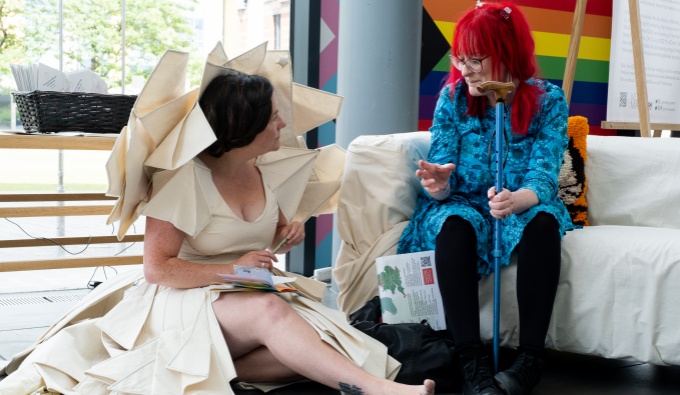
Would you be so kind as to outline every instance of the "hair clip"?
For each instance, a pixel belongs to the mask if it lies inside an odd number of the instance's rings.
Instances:
[[[478,0],[476,2],[476,8],[478,8],[482,7],[484,3],[482,1]]]
[[[506,7],[500,11],[501,16],[505,19],[509,19],[510,15],[510,13],[513,11],[508,7]]]

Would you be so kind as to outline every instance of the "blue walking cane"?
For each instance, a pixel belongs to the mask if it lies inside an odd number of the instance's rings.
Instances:
[[[504,116],[505,99],[508,92],[514,89],[515,85],[511,82],[504,83],[492,81],[488,81],[479,85],[477,89],[482,93],[493,91],[496,100],[495,157],[496,170],[495,179],[495,184],[496,194],[502,191],[504,182],[503,173],[503,160],[502,155],[504,151],[504,127],[505,123]],[[494,261],[494,308],[493,339],[494,373],[498,373],[499,347],[500,301],[500,271],[501,251],[502,229],[502,220],[497,218],[494,221],[494,247],[493,251]]]

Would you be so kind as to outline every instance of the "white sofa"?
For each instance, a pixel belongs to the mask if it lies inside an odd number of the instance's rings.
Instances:
[[[633,360],[661,365],[680,365],[680,139],[588,136],[586,171],[589,226],[568,232],[563,239],[561,277],[546,346],[553,349],[614,359]],[[338,302],[339,308],[348,315],[378,293],[374,261],[378,256],[395,254],[397,242],[412,212],[417,196],[422,190],[414,174],[418,159],[426,157],[429,149],[430,132],[413,132],[390,135],[360,136],[348,148],[344,177],[340,193],[337,221],[342,244],[332,272],[340,292]],[[515,347],[518,342],[518,317],[514,287],[516,264],[502,270],[500,346]],[[493,275],[481,280],[480,293],[482,336],[487,341],[492,339],[493,313]]]

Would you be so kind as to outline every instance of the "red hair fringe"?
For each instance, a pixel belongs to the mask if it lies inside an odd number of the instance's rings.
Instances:
[[[451,52],[453,56],[462,56],[477,55],[490,56],[492,60],[493,75],[499,78],[501,64],[504,64],[512,77],[518,79],[519,83],[514,92],[511,114],[512,133],[525,135],[533,116],[538,110],[542,89],[524,82],[528,79],[537,77],[539,71],[534,52],[535,44],[530,28],[524,16],[516,5],[508,1],[491,2],[486,0],[482,5],[464,13],[457,24],[453,39]],[[468,103],[467,115],[480,117],[484,115],[486,108],[485,97],[473,96],[466,92]],[[452,66],[447,82],[453,86],[463,79],[461,72]],[[454,91],[452,89],[451,94],[453,98]]]

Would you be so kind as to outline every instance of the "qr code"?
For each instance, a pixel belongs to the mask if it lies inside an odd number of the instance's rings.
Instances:
[[[425,257],[420,257],[420,261],[421,267],[431,267],[432,265],[430,256],[423,256]]]
[[[628,103],[627,96],[627,92],[620,92],[619,103],[619,107],[627,107],[627,101]]]

